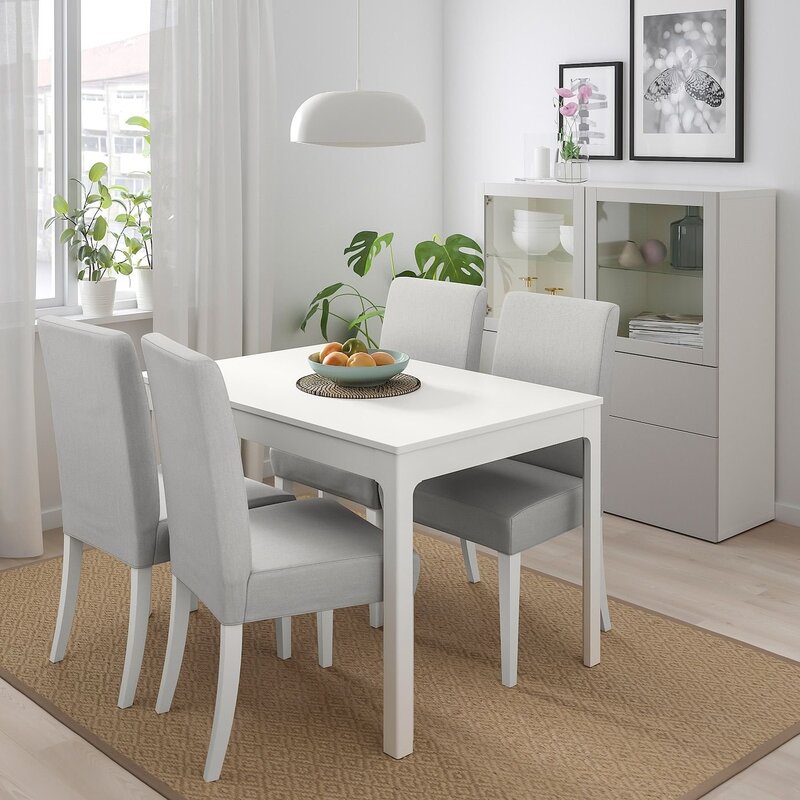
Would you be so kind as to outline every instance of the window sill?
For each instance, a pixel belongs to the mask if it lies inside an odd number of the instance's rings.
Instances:
[[[100,317],[81,314],[77,314],[65,313],[73,310],[69,308],[63,307],[59,308],[40,309],[37,314],[37,317],[49,315],[62,316],[69,319],[97,325],[106,325],[139,320],[153,319],[153,312],[134,308],[115,309],[112,314]]]

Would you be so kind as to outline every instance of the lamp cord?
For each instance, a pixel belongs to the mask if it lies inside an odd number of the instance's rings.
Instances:
[[[360,74],[361,58],[361,40],[360,36],[361,10],[361,0],[357,0],[356,18],[357,38],[356,67],[357,67],[356,82],[356,91],[360,90],[361,86]]]

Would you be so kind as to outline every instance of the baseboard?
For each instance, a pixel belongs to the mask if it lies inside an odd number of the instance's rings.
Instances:
[[[775,517],[777,521],[800,527],[800,506],[793,505],[788,503],[776,503],[775,508]]]
[[[46,531],[62,527],[62,518],[61,507],[50,509],[44,509],[41,514],[42,530]]]

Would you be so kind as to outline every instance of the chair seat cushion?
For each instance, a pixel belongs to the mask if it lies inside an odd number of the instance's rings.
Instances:
[[[249,508],[257,508],[293,500],[297,499],[292,494],[254,480],[245,478],[245,489]],[[159,521],[156,536],[156,542],[154,564],[164,563],[170,560],[168,519],[164,487],[163,476],[159,468],[158,474],[159,496]]]
[[[428,480],[418,486],[414,498],[414,518],[416,522],[466,539],[508,555],[516,554],[582,524],[582,479],[512,459],[505,459]]]
[[[285,479],[298,482],[334,495],[363,505],[371,509],[380,509],[381,505],[378,486],[374,480],[318,463],[312,460],[277,450],[270,449],[270,459],[275,474]]]
[[[382,600],[383,568],[383,540],[379,530],[334,501],[314,499],[252,510],[250,514],[252,561],[252,573],[248,583],[245,622],[376,602]]]

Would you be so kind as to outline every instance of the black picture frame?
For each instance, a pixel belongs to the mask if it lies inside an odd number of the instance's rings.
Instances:
[[[590,160],[623,160],[623,110],[624,106],[623,89],[623,61],[611,61],[609,62],[585,62],[559,65],[559,73],[558,86],[564,86],[567,70],[590,70],[600,68],[613,69],[614,112],[613,155],[601,155],[589,154]],[[563,119],[559,113],[558,118],[559,134],[563,125]]]
[[[720,0],[720,5],[735,12],[735,23],[732,27],[735,34],[734,52],[728,63],[733,66],[735,73],[732,77],[726,74],[725,85],[729,90],[731,86],[735,88],[735,99],[726,110],[726,131],[728,128],[728,118],[733,112],[733,119],[729,127],[733,135],[733,144],[728,148],[730,155],[701,154],[681,152],[679,147],[666,145],[663,153],[653,152],[636,152],[640,132],[636,123],[644,119],[644,112],[639,113],[639,104],[644,104],[645,100],[638,84],[638,78],[643,74],[642,65],[637,57],[637,37],[639,10],[642,0],[630,0],[630,63],[629,110],[629,158],[636,161],[696,162],[709,163],[742,163],[744,159],[744,126],[745,96],[744,92],[745,34],[744,0]],[[704,13],[701,11],[693,12],[686,0],[662,0],[666,13],[681,14]],[[689,145],[692,138],[699,134],[683,134],[687,139],[684,145]]]

